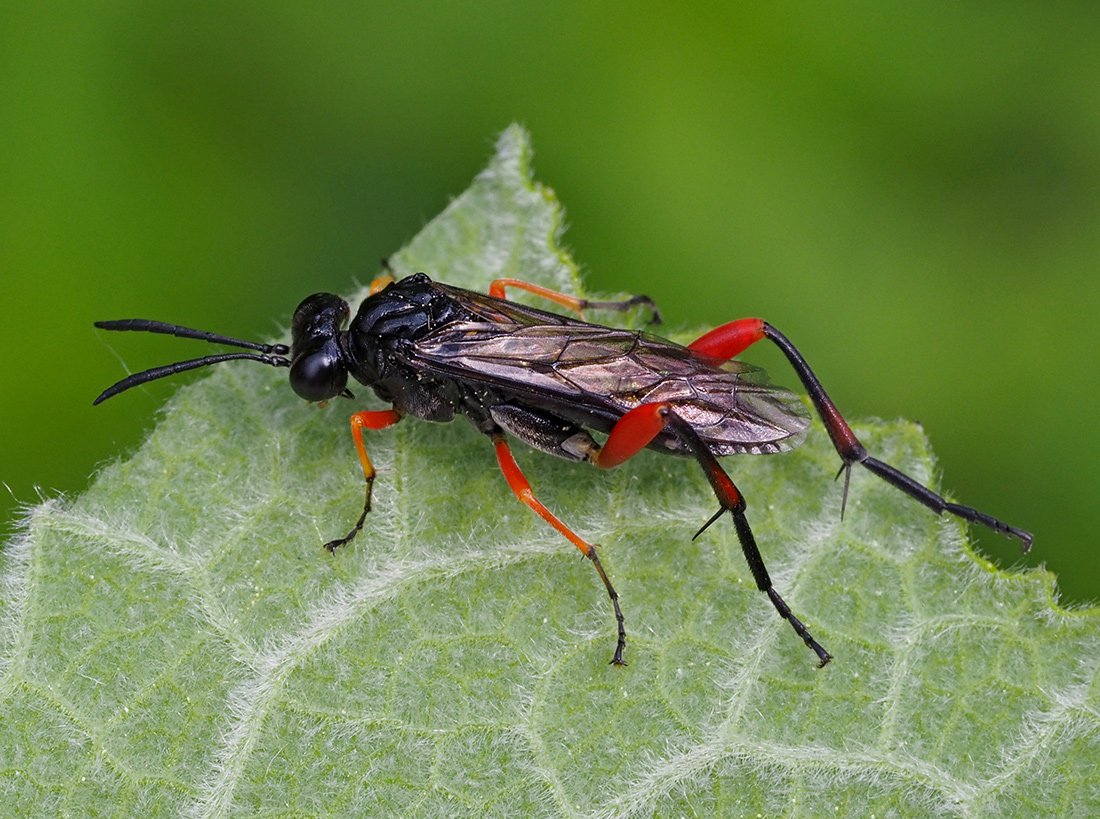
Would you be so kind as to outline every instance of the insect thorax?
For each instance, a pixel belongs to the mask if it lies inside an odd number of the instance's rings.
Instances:
[[[453,322],[470,320],[473,316],[470,312],[432,282],[426,274],[418,273],[394,283],[363,301],[348,330],[346,348],[351,362],[350,375],[365,385],[373,388],[381,400],[392,403],[401,412],[428,420],[449,422],[457,411],[463,411],[465,402],[462,389],[451,380],[428,376],[404,363],[401,349]]]

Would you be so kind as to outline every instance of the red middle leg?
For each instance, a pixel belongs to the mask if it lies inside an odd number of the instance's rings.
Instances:
[[[618,629],[617,644],[610,664],[625,665],[623,657],[626,639],[624,619],[619,602],[619,597],[603,567],[597,553],[595,544],[590,544],[574,532],[537,499],[529,482],[519,467],[503,434],[495,434],[493,440],[499,465],[510,487],[517,498],[541,517],[568,540],[586,557],[592,562],[605,587],[612,602]]]

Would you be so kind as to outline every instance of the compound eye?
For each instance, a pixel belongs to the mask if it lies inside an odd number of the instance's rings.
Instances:
[[[348,378],[347,368],[339,354],[335,354],[326,346],[317,351],[299,356],[291,366],[289,376],[292,389],[303,399],[314,402],[324,401],[337,396],[345,389]]]

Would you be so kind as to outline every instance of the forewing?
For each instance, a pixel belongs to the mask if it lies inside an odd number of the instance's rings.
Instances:
[[[410,346],[408,364],[455,378],[480,382],[548,408],[568,409],[610,423],[641,403],[667,402],[695,428],[716,454],[772,452],[788,449],[800,443],[809,421],[804,407],[796,395],[767,383],[761,370],[735,360],[722,369],[706,363],[684,347],[647,334],[570,321],[560,325],[532,325],[477,323],[452,324]]]

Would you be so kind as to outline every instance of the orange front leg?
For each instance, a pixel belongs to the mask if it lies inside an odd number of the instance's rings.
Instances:
[[[362,513],[353,527],[344,537],[333,540],[325,544],[325,548],[331,553],[341,546],[349,543],[360,532],[371,509],[372,489],[376,471],[367,453],[363,438],[363,429],[380,430],[399,422],[401,416],[399,412],[393,409],[380,411],[365,411],[353,414],[350,418],[350,423],[353,439],[363,471],[366,484],[364,507]]]
[[[651,312],[651,324],[659,324],[661,320],[659,311],[653,301],[647,296],[639,295],[620,301],[595,301],[572,296],[535,284],[512,278],[502,278],[491,281],[488,294],[496,298],[506,299],[506,288],[511,287],[523,290],[558,304],[576,313],[584,320],[584,309],[592,309],[626,311],[634,306],[643,305]]]
[[[375,277],[372,281],[369,288],[369,294],[372,295],[379,293],[395,281],[394,276],[388,272]]]

